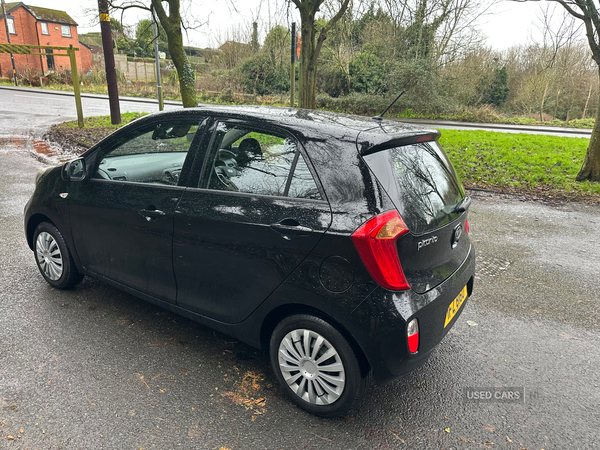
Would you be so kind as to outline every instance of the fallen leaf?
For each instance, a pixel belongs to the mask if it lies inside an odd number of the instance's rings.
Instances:
[[[7,435],[7,440],[14,440],[15,438],[13,436],[9,435],[8,437]]]
[[[507,435],[506,438],[507,442],[513,442]]]
[[[473,326],[478,326],[478,323],[475,322],[470,320],[467,320],[467,324],[470,326],[475,327]]]
[[[324,436],[319,436],[319,435],[312,433],[315,437],[319,438],[326,441],[333,442],[331,439],[323,437]]]
[[[150,389],[150,387],[145,380],[145,376],[142,375],[138,373],[139,374],[136,374],[139,380],[149,389]]]
[[[563,332],[559,335],[565,339],[570,340],[577,340],[578,338],[576,337]]]
[[[405,441],[401,438],[400,437],[397,433],[399,433],[395,430],[391,429],[388,431],[395,437],[403,443],[405,443]]]
[[[447,433],[450,433],[450,428],[448,427],[443,430]]]
[[[495,430],[495,429],[492,425],[488,424],[484,424],[484,428],[491,432],[494,432]]]

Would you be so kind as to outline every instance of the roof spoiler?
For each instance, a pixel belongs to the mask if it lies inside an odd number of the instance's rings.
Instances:
[[[365,141],[358,143],[360,154],[364,156],[384,150],[397,147],[430,141],[437,141],[442,134],[436,130],[423,130],[404,134],[394,137],[386,137],[381,140],[381,142]]]

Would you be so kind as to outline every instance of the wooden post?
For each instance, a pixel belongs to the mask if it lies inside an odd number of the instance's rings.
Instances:
[[[76,105],[78,126],[80,128],[84,127],[83,117],[83,113],[81,100],[79,80],[78,75],[78,70],[76,62],[75,50],[73,48],[72,43],[67,51],[69,56],[70,60],[72,80],[73,86]]]

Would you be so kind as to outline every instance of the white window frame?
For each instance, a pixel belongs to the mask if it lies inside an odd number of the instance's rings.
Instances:
[[[48,23],[46,22],[41,22],[41,27],[42,35],[48,35],[50,34],[49,31]]]
[[[71,31],[71,27],[68,25],[61,25],[61,32],[63,37],[72,37]],[[64,32],[67,31],[67,33]]]
[[[16,34],[15,24],[14,23],[14,19],[10,18],[6,18],[9,34]]]

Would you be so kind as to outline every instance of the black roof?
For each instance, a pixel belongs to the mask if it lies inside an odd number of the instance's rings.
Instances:
[[[385,119],[380,121],[367,117],[324,111],[295,108],[258,106],[228,106],[212,105],[156,113],[140,120],[160,115],[202,114],[218,116],[223,115],[244,120],[256,120],[274,126],[284,127],[312,140],[335,140],[356,143],[363,155],[386,148],[413,143],[419,140],[433,140],[438,138],[440,134],[437,130],[423,128],[415,125],[393,120]]]

